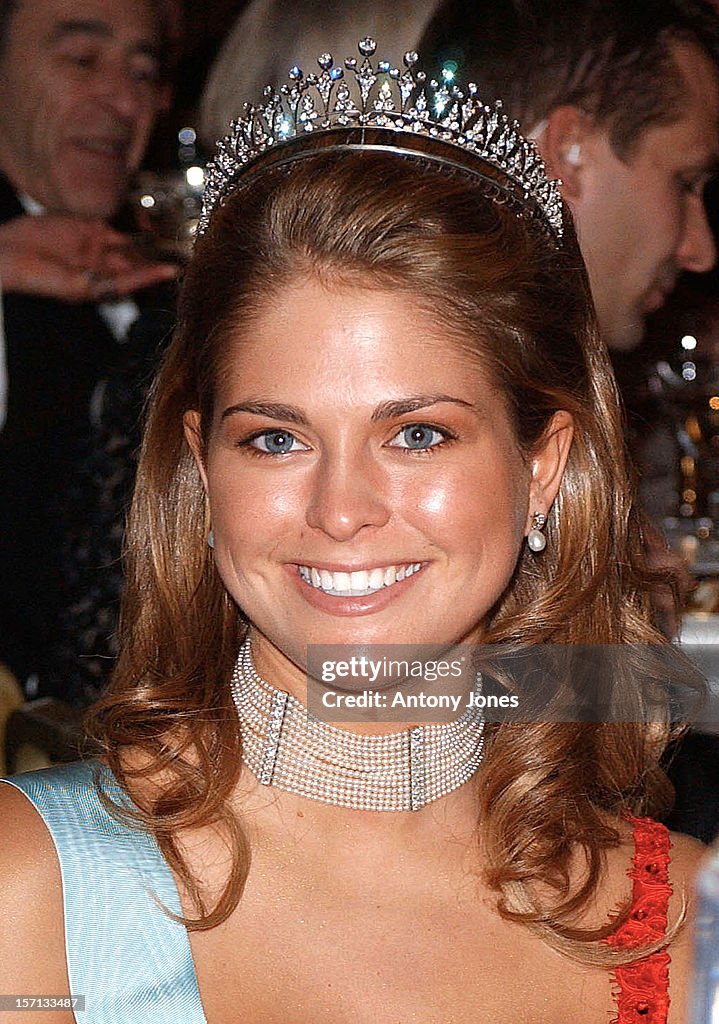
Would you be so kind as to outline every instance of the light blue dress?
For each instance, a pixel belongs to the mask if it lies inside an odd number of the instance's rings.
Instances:
[[[105,810],[97,794],[95,776],[115,800],[123,794],[111,773],[97,762],[91,761],[17,775],[6,780],[26,795],[44,819],[56,847],[62,875],[67,961],[71,995],[85,996],[85,1011],[75,1011],[77,1021],[83,1024],[206,1024],[186,929],[168,916],[162,907],[180,915],[180,902],[174,879],[153,837],[118,822]]]

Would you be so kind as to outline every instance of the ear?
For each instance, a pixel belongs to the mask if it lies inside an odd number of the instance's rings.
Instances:
[[[586,154],[585,142],[590,132],[590,123],[587,116],[574,105],[563,105],[554,109],[542,124],[542,130],[536,140],[551,176],[559,177],[562,182],[562,193],[565,199],[569,201],[579,198],[582,186],[582,169]]]
[[[183,420],[183,425],[185,438],[191,451],[198,469],[206,494],[208,491],[208,487],[207,478],[203,455],[203,447],[201,429],[201,420],[199,411],[195,410],[189,410],[184,413]]]
[[[525,526],[525,536],[530,532],[534,515],[539,512],[547,515],[559,491],[572,443],[574,431],[574,421],[570,413],[562,410],[555,413],[550,421],[537,449],[531,458],[530,467],[531,471],[528,516]]]

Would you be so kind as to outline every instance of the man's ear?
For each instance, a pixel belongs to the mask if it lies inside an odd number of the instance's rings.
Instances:
[[[184,413],[183,420],[183,425],[185,438],[191,451],[198,469],[206,494],[208,489],[206,472],[203,454],[203,447],[201,429],[201,420],[199,411],[193,410],[189,410]]]
[[[547,515],[558,493],[566,466],[574,434],[574,421],[572,415],[561,409],[553,415],[537,449],[531,458],[530,466],[531,472],[528,517],[525,527],[525,536],[532,528],[532,519],[537,512]]]
[[[574,105],[563,105],[554,109],[542,123],[542,131],[536,136],[536,141],[547,167],[550,176],[560,178],[562,182],[562,193],[565,199],[569,201],[579,198],[582,186],[582,170],[586,156],[585,142],[589,134],[590,124],[588,117]]]

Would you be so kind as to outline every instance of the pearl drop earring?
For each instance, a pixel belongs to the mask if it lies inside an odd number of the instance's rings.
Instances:
[[[531,551],[535,553],[539,553],[545,549],[547,541],[546,537],[542,531],[546,523],[546,516],[542,513],[538,512],[534,514],[531,529],[527,536],[527,543]]]

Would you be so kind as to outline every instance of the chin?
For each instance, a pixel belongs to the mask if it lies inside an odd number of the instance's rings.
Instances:
[[[112,188],[98,189],[97,185],[83,188],[81,185],[74,189],[68,197],[65,212],[77,216],[110,220],[119,210],[127,195],[127,186],[123,183],[122,189],[116,186]]]
[[[600,334],[609,349],[616,351],[631,351],[640,345],[644,337],[645,331],[645,323],[644,316],[638,313],[634,315],[628,315],[626,319],[609,325],[600,325]]]

